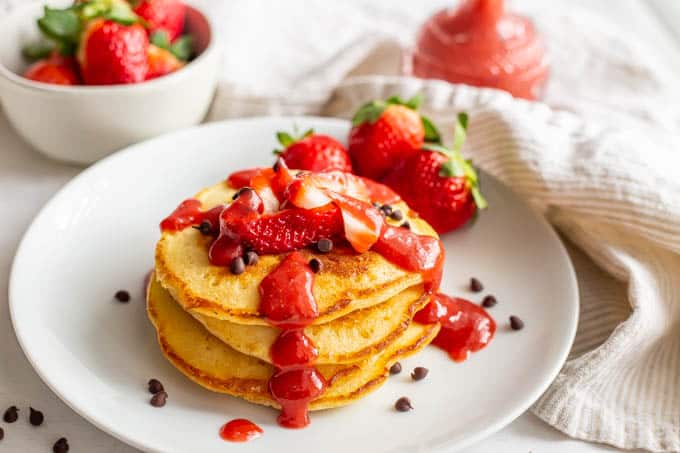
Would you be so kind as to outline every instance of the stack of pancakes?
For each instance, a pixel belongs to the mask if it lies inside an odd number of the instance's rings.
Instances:
[[[284,259],[285,254],[260,256],[257,263],[247,267],[244,273],[235,276],[228,268],[210,265],[208,251],[212,239],[192,227],[176,232],[163,232],[156,249],[155,268],[148,287],[147,302],[148,315],[156,329],[162,352],[174,366],[195,382],[211,390],[237,396],[256,403],[279,407],[268,391],[268,380],[275,370],[268,352],[279,333],[278,329],[269,325],[258,311],[260,282]],[[323,254],[311,249],[300,251],[308,259],[315,257],[321,261],[322,269],[316,276],[313,290],[320,316],[304,330],[320,352],[315,366],[328,382],[327,390],[309,406],[312,410],[341,406],[364,396],[384,382],[393,363],[420,350],[432,341],[438,332],[439,324],[422,325],[412,321],[413,315],[430,301],[423,288],[421,274],[404,271],[373,251],[358,254],[347,248],[336,246],[331,252]],[[204,190],[196,195],[204,210],[230,202],[235,191],[225,182]],[[404,203],[394,205],[400,209],[415,233],[437,236],[432,228],[408,209]]]

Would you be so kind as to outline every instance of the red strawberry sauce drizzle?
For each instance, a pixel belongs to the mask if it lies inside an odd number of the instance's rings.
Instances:
[[[490,343],[496,330],[496,325],[494,320],[483,308],[464,299],[451,297],[440,293],[435,295],[430,303],[414,317],[415,321],[426,324],[441,322],[441,331],[432,343],[445,350],[454,361],[459,362],[465,361],[471,353],[480,350]]]
[[[282,330],[269,351],[276,370],[269,380],[269,391],[282,408],[277,422],[283,427],[300,428],[309,425],[308,409],[309,403],[323,394],[328,383],[313,365],[319,354],[314,344],[303,332],[318,316],[318,308],[312,291],[315,275],[301,253],[295,250],[286,250],[292,252],[261,282],[259,310],[269,324]],[[415,321],[428,324],[440,322],[443,327],[433,343],[446,350],[454,361],[463,361],[473,352],[480,350],[490,342],[496,329],[495,323],[483,308],[462,299],[454,298],[438,293],[443,271],[444,249],[440,239],[418,235],[407,229],[388,225],[381,218],[378,239],[370,248],[401,268],[422,274],[425,290],[433,295],[430,303],[415,316]],[[239,197],[226,207],[220,206],[204,212],[198,199],[185,200],[161,225],[162,231],[177,231],[209,220],[213,226],[220,224],[219,235],[210,246],[209,255],[212,264],[226,266],[235,258],[243,255],[245,248],[241,239],[229,225],[263,217],[265,208],[263,201],[255,190],[240,191]],[[289,170],[253,169],[234,173],[227,180],[233,188],[247,187],[269,178],[272,192],[285,207],[285,188],[292,180]],[[330,195],[337,207],[368,225],[367,232],[376,224],[375,209],[368,203],[359,200],[355,203],[347,203],[347,196]],[[398,195],[382,184],[361,178],[372,201],[379,204],[391,204],[400,200]],[[363,206],[367,212],[359,212]]]
[[[247,419],[234,419],[224,424],[220,429],[219,434],[222,439],[232,442],[245,442],[261,436],[263,432],[262,428]]]
[[[303,333],[303,328],[313,322],[318,316],[318,308],[312,291],[315,275],[305,258],[299,252],[293,251],[260,283],[260,305],[259,310],[270,324],[282,329],[277,339],[271,347],[270,354],[277,371],[269,379],[269,391],[282,408],[277,423],[286,428],[301,428],[309,424],[308,409],[309,403],[323,393],[327,385],[325,380],[313,365],[319,355],[312,341]]]

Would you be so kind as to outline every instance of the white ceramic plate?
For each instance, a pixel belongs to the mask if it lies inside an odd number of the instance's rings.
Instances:
[[[492,344],[460,365],[449,360],[444,352],[432,347],[403,363],[405,369],[372,395],[346,408],[313,413],[311,426],[303,430],[286,430],[276,426],[276,412],[202,389],[179,373],[163,359],[144,311],[142,280],[153,264],[154,245],[159,236],[158,223],[184,198],[242,168],[271,164],[275,130],[291,129],[294,123],[303,130],[309,127],[345,140],[349,123],[340,120],[313,118],[261,118],[220,123],[178,132],[131,147],[89,168],[62,189],[43,209],[25,235],[15,259],[10,282],[10,308],[17,337],[34,368],[51,389],[81,415],[105,431],[142,450],[169,452],[222,452],[236,447],[218,438],[218,428],[233,417],[249,418],[264,428],[265,436],[237,448],[251,452],[414,452],[443,446],[460,447],[498,430],[526,410],[548,386],[566,358],[574,337],[578,311],[577,283],[568,256],[554,231],[500,183],[484,175],[482,184],[491,207],[472,226],[443,237],[447,256],[442,290],[478,301],[487,293],[495,294],[500,303],[490,311],[500,326]],[[160,379],[169,393],[168,405],[161,409],[150,406],[145,382],[152,377]],[[410,397],[416,410],[397,414],[392,403],[403,394]],[[410,368],[423,365],[431,370],[426,380],[415,383],[409,377]],[[477,277],[486,285],[483,294],[468,293],[467,283],[472,275]],[[510,314],[518,315],[527,322],[524,330],[516,332],[506,326]],[[116,303],[112,296],[119,289],[129,289],[134,299],[128,304]]]

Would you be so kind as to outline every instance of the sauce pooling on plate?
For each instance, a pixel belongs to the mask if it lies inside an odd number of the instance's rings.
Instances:
[[[234,419],[223,425],[220,429],[219,434],[222,439],[232,442],[245,442],[260,437],[264,431],[258,425],[246,419]]]

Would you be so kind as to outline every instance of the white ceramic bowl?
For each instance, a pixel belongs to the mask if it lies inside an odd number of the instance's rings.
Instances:
[[[0,99],[9,120],[21,136],[36,149],[53,158],[75,163],[89,164],[129,144],[167,132],[197,124],[205,117],[213,97],[217,81],[220,56],[217,40],[208,19],[194,7],[188,7],[186,30],[195,36],[195,49],[199,55],[182,69],[172,74],[139,84],[98,86],[60,86],[31,81],[20,76],[27,66],[20,52],[25,44],[38,38],[39,34],[35,20],[41,16],[44,3],[34,3],[18,9],[0,20],[2,35],[0,42]],[[72,4],[70,0],[48,1],[49,6],[63,7]]]

